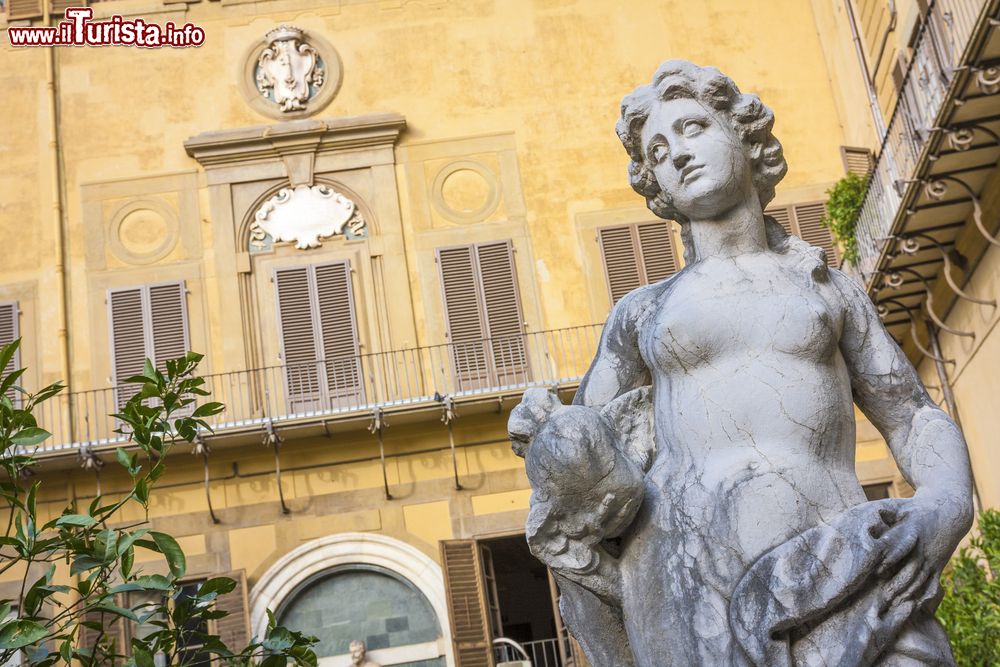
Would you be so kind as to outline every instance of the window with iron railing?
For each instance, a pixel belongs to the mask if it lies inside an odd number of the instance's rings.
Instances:
[[[162,371],[166,361],[183,356],[189,349],[189,340],[185,283],[181,282],[165,283],[109,290],[107,302],[110,334],[113,383],[116,388],[115,404],[119,409],[140,389],[138,384],[122,385],[131,377],[141,374],[147,357]]]
[[[529,372],[527,353],[523,337],[524,327],[512,245],[506,240],[439,249],[437,253],[451,354],[459,391],[528,381]]]
[[[337,262],[276,269],[273,278],[276,294],[282,358],[285,376],[286,404],[294,412],[328,409],[362,403],[363,383],[359,358],[360,348],[349,261]]]

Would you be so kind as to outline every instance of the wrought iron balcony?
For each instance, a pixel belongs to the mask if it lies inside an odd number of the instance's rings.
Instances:
[[[909,331],[919,347],[919,334],[913,323],[924,320],[923,309],[938,328],[949,331],[943,324],[947,304],[933,304],[934,282],[940,274],[952,289],[949,299],[966,297],[951,270],[957,265],[967,269],[972,259],[955,253],[955,244],[975,224],[975,232],[995,244],[996,220],[983,220],[980,195],[997,168],[1000,144],[1000,1],[995,0],[937,0],[931,4],[914,45],[911,58],[869,184],[856,226],[859,255],[857,266],[844,268],[866,287],[879,304],[886,325],[899,341]]]
[[[447,397],[459,404],[487,397],[515,396],[532,386],[572,386],[580,382],[595,353],[602,326],[597,324],[519,335],[327,359],[309,363],[275,366],[205,376],[210,400],[225,403],[226,411],[207,420],[217,434],[260,430],[273,426],[324,422],[373,414],[436,407]],[[41,456],[114,447],[126,439],[116,431],[120,423],[111,415],[135,390],[133,385],[62,394],[41,405],[36,415],[40,425],[54,435],[35,452]]]

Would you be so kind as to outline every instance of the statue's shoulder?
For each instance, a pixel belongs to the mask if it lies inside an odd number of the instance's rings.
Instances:
[[[609,316],[607,325],[621,331],[634,333],[638,332],[663,302],[664,295],[682,273],[678,272],[660,281],[641,286],[629,292],[616,303]]]

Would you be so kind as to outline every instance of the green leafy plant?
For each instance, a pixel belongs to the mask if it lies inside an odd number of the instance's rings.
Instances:
[[[833,235],[842,246],[844,259],[852,265],[856,263],[858,258],[858,252],[855,226],[859,212],[865,197],[868,182],[866,178],[854,173],[850,173],[839,181],[827,192],[826,213],[822,221],[831,231]]]
[[[988,509],[979,514],[978,535],[952,559],[942,578],[945,595],[936,613],[949,634],[957,663],[962,667],[982,667],[1000,665],[1000,510]]]
[[[17,370],[0,380],[0,495],[10,508],[5,533],[0,539],[0,574],[19,566],[24,570],[18,599],[0,600],[0,665],[20,652],[22,663],[38,667],[57,665],[155,667],[157,655],[169,665],[220,664],[236,666],[259,664],[265,667],[292,665],[316,666],[317,658],[311,647],[317,640],[278,626],[271,615],[264,636],[245,647],[227,647],[219,637],[208,632],[209,622],[227,616],[214,602],[234,589],[237,583],[226,577],[211,578],[197,585],[181,582],[186,572],[186,557],[174,537],[148,527],[149,496],[165,471],[165,460],[174,442],[194,440],[200,430],[212,431],[204,419],[225,409],[221,403],[208,402],[191,409],[196,397],[208,396],[203,380],[194,374],[202,356],[192,353],[166,363],[162,373],[147,360],[142,374],[127,380],[140,388],[115,417],[120,421],[119,433],[128,437],[128,445],[117,449],[117,461],[129,474],[132,490],[113,502],[97,496],[86,508],[71,504],[57,517],[40,524],[37,509],[42,481],[24,482],[35,461],[27,451],[51,436],[35,422],[33,410],[63,389],[57,382],[33,394],[16,385],[24,370]],[[140,549],[163,554],[169,573],[152,575],[135,566],[135,552]],[[120,645],[121,627],[126,623],[142,624],[146,631],[134,635],[127,646]],[[137,503],[146,519],[130,523],[122,521],[122,509]],[[20,341],[0,348],[0,368],[6,368]],[[68,563],[70,584],[56,574],[58,562]],[[124,601],[139,597],[144,601],[133,606]],[[20,395],[20,401],[13,402],[7,392]]]

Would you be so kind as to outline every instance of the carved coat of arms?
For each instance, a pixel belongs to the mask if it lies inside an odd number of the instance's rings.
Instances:
[[[295,27],[282,25],[267,34],[268,45],[258,57],[255,79],[257,88],[261,95],[277,104],[283,112],[304,110],[308,101],[324,83],[324,65],[316,50],[306,42],[303,31]]]

